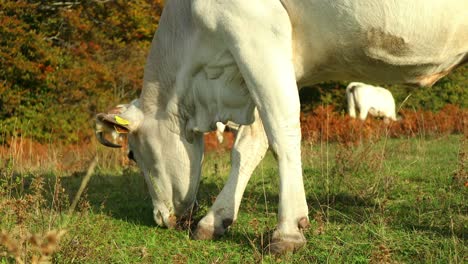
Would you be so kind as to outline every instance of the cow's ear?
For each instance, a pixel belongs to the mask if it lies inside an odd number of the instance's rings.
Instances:
[[[101,113],[96,116],[97,120],[115,129],[119,133],[131,133],[137,131],[143,120],[144,116],[143,112],[139,108],[139,100],[134,100],[133,102],[127,105],[120,105],[111,111],[107,113]]]
[[[118,133],[128,133],[132,130],[130,130],[131,121],[127,119],[116,114],[100,113],[96,115],[97,122],[100,123],[105,126],[109,129],[113,129]]]
[[[134,103],[132,101],[132,104],[119,106],[111,110],[107,113],[100,113],[96,115],[96,135],[100,143],[106,146],[113,147],[117,148],[122,146],[109,142],[104,136],[105,133],[113,132],[122,133],[131,133],[137,131],[143,121],[144,115],[138,106],[138,102]]]

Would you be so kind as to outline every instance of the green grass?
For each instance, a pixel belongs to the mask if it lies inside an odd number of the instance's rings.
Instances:
[[[304,144],[303,151],[304,177],[312,227],[306,231],[307,245],[297,253],[278,257],[266,255],[262,252],[268,243],[267,234],[275,228],[278,196],[278,179],[276,163],[272,155],[268,155],[254,173],[244,195],[238,220],[224,236],[216,241],[190,241],[188,230],[169,230],[157,227],[152,219],[152,205],[144,181],[135,166],[116,171],[110,171],[99,168],[89,183],[83,200],[73,215],[66,214],[67,206],[77,190],[84,174],[31,173],[16,174],[7,165],[0,175],[3,194],[0,199],[0,228],[17,237],[26,232],[39,233],[52,229],[67,229],[53,260],[58,263],[291,263],[463,263],[467,261],[468,253],[466,241],[468,227],[467,180],[467,143],[462,136],[446,136],[438,138],[391,139],[354,146],[345,146],[332,143]],[[210,206],[223,185],[229,170],[229,154],[207,154],[203,170],[203,177],[198,197],[201,207],[194,219],[200,219]],[[45,179],[39,195],[33,187],[37,179]],[[36,201],[20,207],[18,200],[28,200],[28,194]],[[13,263],[13,258],[4,256],[0,263]],[[37,200],[42,194],[43,202]],[[0,253],[6,249],[0,246]]]

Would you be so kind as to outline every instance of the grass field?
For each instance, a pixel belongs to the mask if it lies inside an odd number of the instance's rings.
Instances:
[[[66,213],[85,173],[70,173],[47,170],[18,172],[11,160],[2,161],[0,168],[0,235],[0,263],[13,263],[17,260],[26,262],[46,260],[50,254],[53,263],[316,263],[466,263],[468,256],[467,236],[468,224],[467,182],[468,142],[462,135],[432,138],[390,139],[350,146],[331,143],[303,144],[303,166],[311,227],[304,232],[308,242],[305,248],[294,254],[276,257],[264,253],[268,238],[276,223],[278,192],[277,164],[270,153],[254,173],[244,195],[238,220],[222,238],[216,241],[194,241],[189,238],[189,230],[169,230],[157,227],[152,219],[152,205],[143,179],[135,165],[114,169],[99,164],[74,214]],[[229,153],[210,153],[206,155],[198,198],[201,207],[194,217],[196,222],[204,215],[221,189],[229,170]],[[67,233],[46,233],[51,230],[64,231]]]

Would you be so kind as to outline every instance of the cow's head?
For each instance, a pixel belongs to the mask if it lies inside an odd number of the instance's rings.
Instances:
[[[109,132],[127,133],[128,137],[129,158],[135,160],[145,177],[153,203],[153,213],[156,223],[161,226],[174,227],[179,219],[189,213],[195,202],[200,178],[201,166],[203,155],[203,135],[198,135],[190,144],[181,134],[179,125],[176,119],[167,114],[154,112],[150,113],[143,113],[139,100],[134,100],[132,103],[118,106],[107,113],[101,113],[97,115],[96,135],[101,144],[111,147],[121,147],[107,140],[104,135]]]

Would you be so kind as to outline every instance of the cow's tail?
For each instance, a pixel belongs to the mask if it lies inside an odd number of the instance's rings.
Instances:
[[[353,85],[349,85],[346,89],[346,94],[348,106],[348,111],[349,115],[353,118],[356,118],[356,105],[354,95],[355,86]]]

